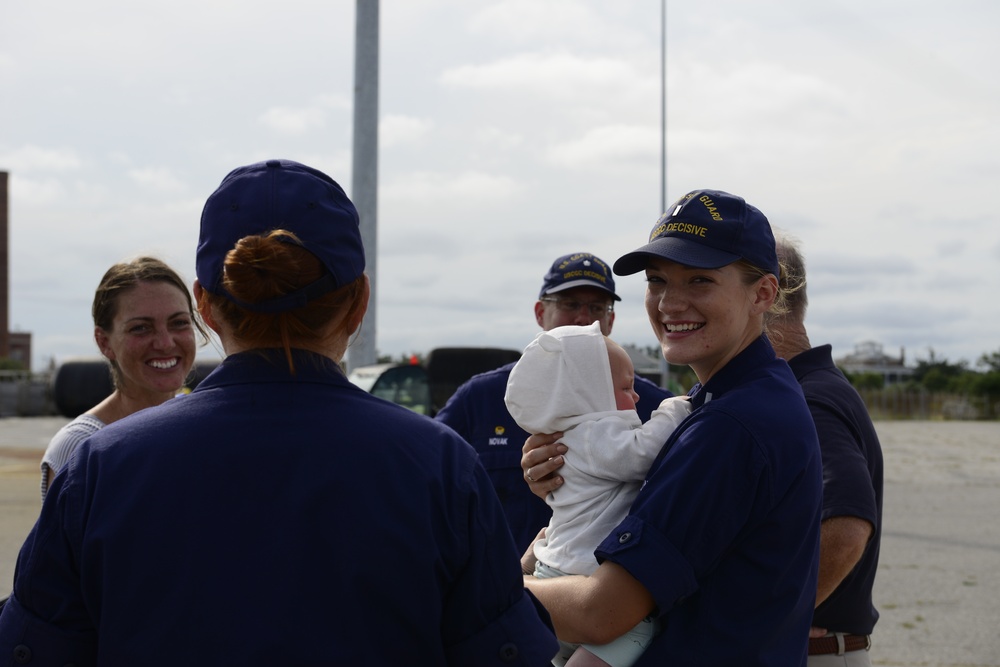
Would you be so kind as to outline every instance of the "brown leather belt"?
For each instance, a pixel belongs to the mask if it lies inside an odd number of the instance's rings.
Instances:
[[[871,644],[870,635],[837,634],[837,635],[809,639],[808,655],[842,654],[847,652],[870,649]]]

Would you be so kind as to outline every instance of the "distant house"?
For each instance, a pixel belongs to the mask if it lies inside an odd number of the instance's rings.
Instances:
[[[639,349],[635,344],[622,344],[623,348],[629,356],[633,364],[636,375],[647,379],[660,386],[664,386],[661,382],[665,363],[661,356],[650,356],[646,351]],[[670,387],[672,391],[677,392],[682,391],[683,388],[678,385],[676,378],[670,378]]]
[[[660,360],[651,356],[633,344],[623,344],[622,347],[629,356],[634,366],[635,374],[647,378],[654,382],[659,383],[662,371]]]
[[[873,373],[880,374],[883,378],[886,386],[906,381],[914,373],[914,369],[906,367],[904,349],[900,348],[899,357],[893,357],[883,352],[883,346],[879,343],[872,341],[866,341],[857,344],[853,353],[836,360],[836,364],[846,372],[854,374],[865,373]]]

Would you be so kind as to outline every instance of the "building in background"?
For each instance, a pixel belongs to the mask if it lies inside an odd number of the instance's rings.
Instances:
[[[8,190],[9,178],[8,172],[0,171],[0,360],[11,360],[20,364],[23,370],[31,371],[31,334],[27,332],[11,332],[9,325],[10,282],[9,239],[9,194]]]
[[[12,361],[21,364],[22,368],[27,371],[31,371],[32,344],[30,332],[8,331],[8,349],[6,357]]]
[[[885,386],[896,384],[907,381],[914,372],[914,369],[905,367],[905,351],[901,347],[899,357],[894,357],[884,353],[882,344],[872,341],[867,341],[856,344],[854,352],[836,360],[836,365],[849,374],[874,373],[882,376]]]
[[[27,332],[11,332],[9,325],[10,285],[9,228],[9,198],[8,194],[9,174],[0,170],[0,417],[11,416],[31,416],[54,413],[48,389],[49,374],[31,374],[31,334]]]
[[[8,173],[0,170],[0,359],[6,359],[10,354],[9,331],[9,222]]]

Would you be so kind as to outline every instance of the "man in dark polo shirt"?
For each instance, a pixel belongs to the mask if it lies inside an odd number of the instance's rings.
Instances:
[[[768,334],[779,357],[786,359],[802,388],[819,437],[823,466],[823,495],[820,561],[817,597],[809,649],[808,667],[870,666],[870,636],[879,615],[872,603],[872,590],[878,563],[881,529],[883,478],[883,459],[879,441],[866,407],[858,393],[834,364],[830,345],[811,347],[804,323],[807,305],[805,264],[795,240],[776,232],[777,255],[787,272],[783,286],[791,287],[787,315],[767,321]]]

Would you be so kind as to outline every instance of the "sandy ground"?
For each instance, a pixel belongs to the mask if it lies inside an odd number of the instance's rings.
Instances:
[[[1000,422],[876,422],[885,456],[885,498],[882,552],[874,599],[881,616],[873,637],[872,660],[875,665],[910,667],[1000,667],[1000,520],[996,517],[1000,502]],[[10,591],[17,551],[34,522],[40,505],[38,462],[47,442],[66,418],[0,418],[0,597]]]

